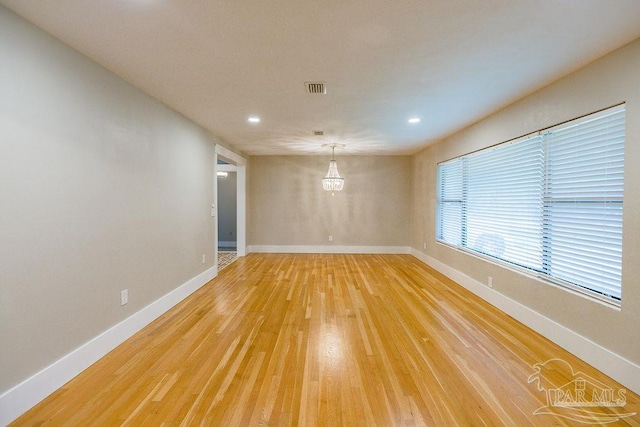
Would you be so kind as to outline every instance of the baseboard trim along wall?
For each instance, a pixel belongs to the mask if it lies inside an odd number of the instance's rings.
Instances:
[[[510,298],[494,290],[453,268],[411,247],[410,253],[419,260],[443,274],[473,293],[532,329],[599,370],[634,392],[640,394],[640,366],[603,347],[598,344]]]
[[[262,253],[326,253],[330,254],[333,253],[337,254],[341,253],[346,254],[409,254],[411,249],[405,246],[349,246],[317,245],[252,245],[247,248],[247,252]]]
[[[11,422],[73,378],[144,327],[217,276],[217,266],[216,265],[201,273],[111,328],[102,333],[29,378],[0,395],[0,426],[4,426]]]

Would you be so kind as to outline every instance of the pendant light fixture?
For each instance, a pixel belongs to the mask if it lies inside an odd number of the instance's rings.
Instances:
[[[326,191],[331,191],[333,196],[333,192],[342,190],[344,185],[344,178],[340,177],[337,167],[337,163],[335,159],[335,148],[338,147],[342,148],[345,146],[342,144],[326,144],[322,147],[331,147],[332,151],[332,158],[329,165],[329,169],[327,175],[322,179],[323,189]]]

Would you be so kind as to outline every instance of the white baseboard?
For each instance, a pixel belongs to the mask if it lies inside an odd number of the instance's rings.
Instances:
[[[459,271],[411,247],[410,254],[438,271],[499,309],[588,363],[634,392],[640,394],[640,367],[634,363],[562,325],[548,318],[526,306],[492,289]]]
[[[180,286],[116,325],[105,331],[29,378],[0,395],[0,425],[4,426],[11,422],[119,345],[140,330],[191,294],[217,276],[217,267],[215,266],[194,277]]]
[[[344,246],[322,245],[252,245],[247,247],[247,252],[262,253],[326,253],[363,254],[410,254],[410,248],[405,246]]]

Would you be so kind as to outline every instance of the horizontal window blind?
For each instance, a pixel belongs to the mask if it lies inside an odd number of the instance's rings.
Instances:
[[[576,123],[550,130],[545,136],[547,147],[547,180],[544,202],[545,210],[544,223],[546,272],[551,276],[580,285],[617,299],[621,299],[622,219],[624,166],[625,108],[616,108],[581,120]]]
[[[622,221],[623,195],[625,109],[623,105],[551,128],[533,136],[502,144],[445,162],[438,165],[438,189],[436,236],[441,242],[488,256],[534,271],[550,279],[589,290],[616,300],[621,300]]]
[[[476,153],[465,158],[466,204],[465,202],[467,247],[482,253],[502,259],[527,268],[537,269],[541,268],[542,193],[543,175],[542,140],[539,136],[530,139],[508,144]]]
[[[464,228],[462,224],[463,214],[463,210],[462,159],[457,159],[448,163],[447,166],[439,170],[438,181],[439,207],[438,213],[439,233],[441,239],[455,246],[463,246],[462,232]]]

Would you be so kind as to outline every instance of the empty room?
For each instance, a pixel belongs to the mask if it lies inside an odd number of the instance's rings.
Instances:
[[[0,425],[15,426],[507,426],[640,425],[640,71],[640,2],[633,0],[413,0],[176,2],[163,0],[71,1],[0,0]]]

